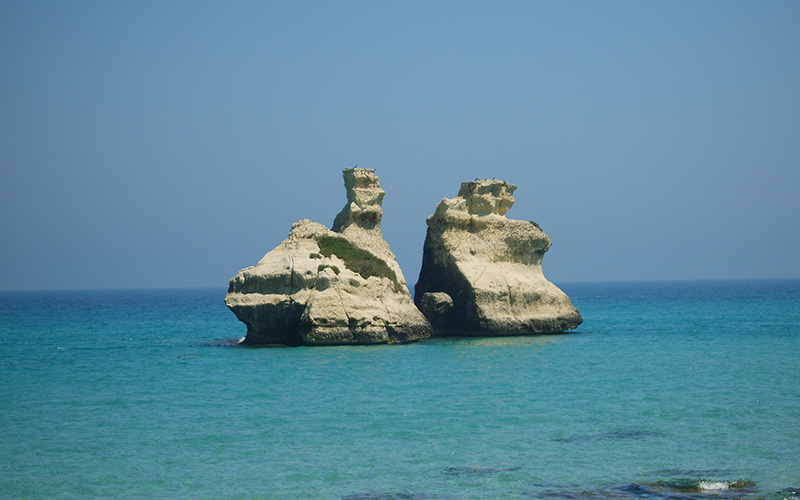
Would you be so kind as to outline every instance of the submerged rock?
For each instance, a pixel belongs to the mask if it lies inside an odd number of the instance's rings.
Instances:
[[[737,480],[681,479],[671,479],[642,484],[641,486],[645,491],[662,496],[673,496],[677,493],[684,494],[693,498],[739,498],[746,494],[753,494],[758,492],[756,485],[752,481]]]
[[[650,483],[634,483],[605,486],[594,488],[544,489],[537,492],[531,492],[530,496],[534,498],[555,498],[565,500],[648,500],[733,500],[749,498],[764,498],[759,496],[759,490],[754,482],[737,480],[716,481],[699,479],[677,479],[666,481],[657,481]]]
[[[310,345],[404,343],[428,337],[431,333],[431,326],[414,304],[399,266],[381,233],[382,203],[385,194],[373,169],[350,168],[343,170],[348,202],[335,219],[333,230],[306,219],[294,223],[288,237],[260,260],[256,266],[243,269],[231,279],[225,303],[248,328],[243,343],[251,345],[277,344]]]
[[[507,219],[505,215],[515,201],[513,196],[516,186],[497,180],[480,180],[463,183],[457,197],[443,199],[427,219],[428,229],[424,247],[422,268],[415,289],[415,302],[430,321],[437,335],[518,335],[562,332],[577,327],[582,321],[580,313],[571,303],[567,295],[544,277],[541,266],[543,255],[551,245],[551,240],[534,222]]]
[[[778,496],[780,500],[797,500],[800,496],[800,488],[794,487],[789,487],[791,488],[786,488],[778,492]]]

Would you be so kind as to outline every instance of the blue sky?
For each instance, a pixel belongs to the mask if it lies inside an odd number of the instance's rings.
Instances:
[[[455,196],[462,181],[493,177],[517,184],[516,203],[507,216],[537,221],[555,242],[543,261],[546,276],[553,281],[762,278],[800,278],[800,3],[796,2],[237,2],[4,2],[0,3],[0,289],[120,288],[221,286],[285,238],[293,221],[306,217],[330,226],[346,199],[340,170],[353,165],[375,169],[386,191],[383,230],[412,288],[419,271],[427,217],[442,198]]]

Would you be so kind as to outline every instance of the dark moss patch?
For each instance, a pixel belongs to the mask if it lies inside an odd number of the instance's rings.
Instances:
[[[309,258],[314,259],[322,259],[323,256],[321,254],[317,253],[311,253],[309,256]]]
[[[317,242],[320,248],[320,253],[325,256],[329,257],[334,254],[340,259],[344,261],[348,268],[357,273],[366,279],[372,276],[389,278],[397,285],[397,278],[394,272],[385,261],[366,251],[354,247],[350,242],[341,237],[321,236]]]
[[[340,269],[336,266],[332,265],[326,265],[320,264],[317,269],[320,273],[323,269],[328,268],[332,269],[335,274],[337,275],[340,273]]]

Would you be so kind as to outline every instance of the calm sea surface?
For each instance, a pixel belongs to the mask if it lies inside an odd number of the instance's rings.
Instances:
[[[244,336],[244,327],[222,303],[225,289],[137,291],[0,293],[0,498],[340,499],[349,500],[486,499],[794,499],[800,486],[800,281],[766,281],[562,284],[586,320],[575,333],[551,336],[432,340],[402,346],[265,348],[223,347],[220,340]]]

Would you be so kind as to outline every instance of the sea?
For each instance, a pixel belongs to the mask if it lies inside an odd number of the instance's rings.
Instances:
[[[231,340],[244,336],[245,328],[224,305],[225,288],[98,291],[0,292],[0,499],[248,499],[415,500],[428,499],[677,500],[738,499],[797,500],[800,483],[800,280],[772,281],[693,281],[559,284],[582,313],[585,322],[573,332],[558,335],[432,339],[404,345],[270,348],[237,347]]]

